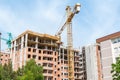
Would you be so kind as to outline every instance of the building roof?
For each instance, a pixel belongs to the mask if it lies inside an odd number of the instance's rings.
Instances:
[[[110,40],[108,39],[113,39],[119,37],[120,37],[120,31],[115,33],[99,38],[95,40],[97,41],[95,42],[99,43],[103,41]]]
[[[32,34],[40,37],[49,38],[56,40],[59,40],[59,37],[50,35],[48,34],[43,34],[36,32],[34,32],[30,30],[27,30],[14,39],[13,40],[13,41],[24,35],[28,33],[28,34]]]

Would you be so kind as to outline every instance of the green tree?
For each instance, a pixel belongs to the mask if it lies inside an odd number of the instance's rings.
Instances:
[[[6,64],[3,66],[1,66],[0,74],[1,78],[0,80],[16,80],[16,73],[13,71],[11,62],[8,63],[10,64]]]
[[[1,63],[0,66],[0,80],[2,79],[2,74],[1,74],[3,69]]]
[[[112,74],[113,80],[120,80],[120,57],[118,57],[116,63],[114,64],[112,64],[112,68],[111,72]]]
[[[18,78],[16,79],[21,80],[44,80],[43,73],[43,68],[42,67],[37,65],[34,59],[30,59],[32,60],[29,60],[23,68],[19,69],[18,68],[17,75],[18,73]]]

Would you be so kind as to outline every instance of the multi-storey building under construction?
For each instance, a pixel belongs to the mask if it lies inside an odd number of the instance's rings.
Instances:
[[[36,63],[39,65],[43,66],[44,71],[43,69],[44,80],[68,80],[68,58],[67,49],[65,47],[61,47],[57,42],[59,39],[58,37],[49,35],[47,34],[42,34],[35,32],[33,32],[28,30],[26,31],[20,35],[15,39],[12,41],[11,50],[11,57],[12,61],[13,69],[16,70],[20,67],[20,68],[27,63],[25,62],[31,59],[35,59]],[[79,57],[80,59],[79,50],[73,50],[74,54],[74,80],[82,80],[80,74],[80,64]]]

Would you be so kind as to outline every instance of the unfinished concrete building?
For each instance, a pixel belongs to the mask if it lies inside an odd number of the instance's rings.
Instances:
[[[85,47],[82,47],[80,51],[80,80],[87,80],[86,65],[86,60]]]
[[[43,69],[44,80],[68,80],[68,64],[67,49],[65,48],[60,48],[60,45],[57,44],[57,42],[59,39],[58,37],[49,35],[47,34],[42,34],[35,32],[33,32],[28,30],[26,31],[20,35],[15,39],[12,42],[11,53],[11,57],[12,61],[13,69],[16,70],[20,67],[20,68],[27,63],[25,62],[31,59],[35,59],[36,63],[39,65],[43,66],[44,71]],[[75,68],[74,66],[75,72],[75,80],[80,80],[79,57],[79,50],[73,50],[74,52],[75,58],[74,56],[75,64]]]
[[[10,53],[6,52],[0,52],[0,64],[3,65],[8,64],[10,61]]]
[[[61,73],[61,79],[66,80],[68,80],[68,58],[67,49],[65,47],[61,47],[60,49],[60,53],[58,59],[59,60],[58,63],[60,64],[61,70],[60,69]],[[73,50],[74,54],[74,80],[80,80],[80,76],[81,78],[80,73],[80,55],[79,50],[75,49]]]

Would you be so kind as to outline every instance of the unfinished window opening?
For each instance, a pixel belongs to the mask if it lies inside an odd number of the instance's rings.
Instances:
[[[65,54],[67,54],[67,50],[65,48],[64,53]]]
[[[28,48],[28,51],[31,52],[31,48]]]
[[[47,65],[47,63],[43,63],[43,66],[46,67]]]
[[[63,53],[63,49],[60,49],[60,53]]]
[[[48,57],[48,61],[52,61],[53,59],[54,58]]]
[[[41,60],[41,57],[39,55],[38,60]]]
[[[25,41],[23,44],[23,47],[25,47]]]
[[[60,69],[61,68],[58,68],[58,72]]]
[[[35,59],[36,59],[36,55],[33,55],[32,58]]]
[[[61,55],[61,59],[63,59],[63,55]]]
[[[43,54],[47,53],[45,52],[47,51],[43,51]]]
[[[48,67],[53,67],[53,64],[50,64],[49,62]]]
[[[53,47],[52,50],[55,51],[55,47]]]
[[[68,60],[67,56],[64,56],[64,60]]]
[[[28,58],[31,58],[31,56],[32,55],[28,54]]]
[[[61,63],[63,63],[63,60],[61,60]]]
[[[55,61],[56,63],[56,59],[55,57]]]
[[[42,47],[39,43],[38,48],[39,49],[45,49],[45,46],[42,45]]]
[[[48,60],[48,58],[47,57],[43,57],[43,60]]]
[[[36,53],[36,49],[33,49],[33,52]]]
[[[51,46],[50,47],[49,45],[48,50],[51,50]]]
[[[39,53],[41,53],[41,50],[39,50]]]
[[[56,70],[54,73],[56,74]]]
[[[47,70],[43,70],[43,73],[47,73]]]
[[[55,55],[56,57],[56,53],[55,51]]]
[[[38,62],[38,66],[41,66],[40,62],[39,64]]]
[[[68,61],[64,61],[64,64],[68,64]]]
[[[52,53],[53,52],[49,51],[46,53],[52,55]]]
[[[59,73],[58,76],[59,77],[60,77]]]
[[[51,70],[49,70],[48,73],[52,74],[54,72]]]

